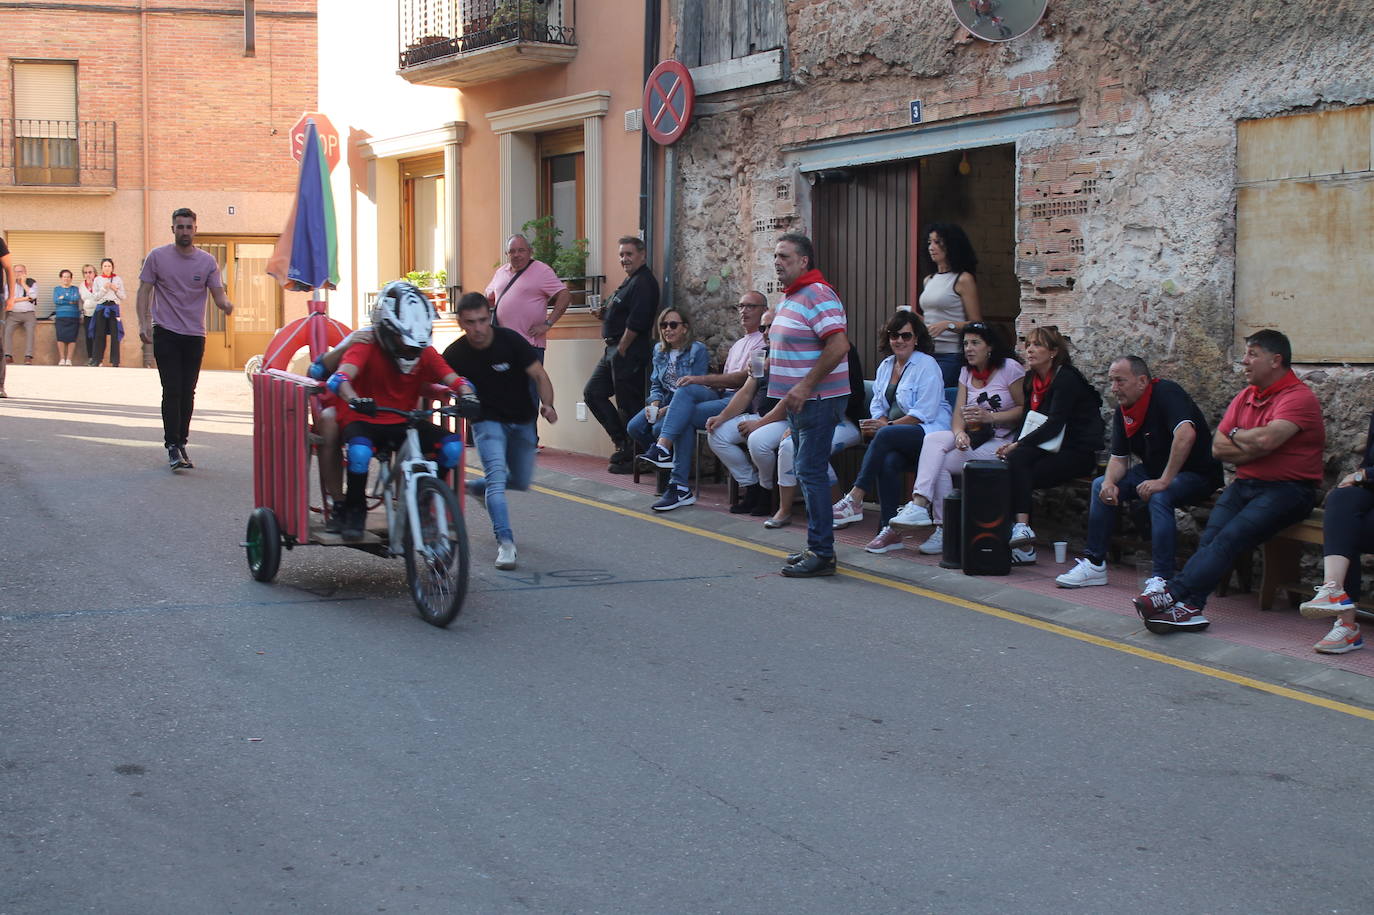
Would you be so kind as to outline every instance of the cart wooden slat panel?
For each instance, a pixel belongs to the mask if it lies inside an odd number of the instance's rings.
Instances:
[[[299,544],[309,540],[309,447],[310,389],[296,381],[264,373],[252,376],[254,400],[254,505],[269,507],[276,516],[283,535]]]

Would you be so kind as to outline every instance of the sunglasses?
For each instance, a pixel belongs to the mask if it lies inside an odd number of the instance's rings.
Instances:
[[[675,321],[667,320],[669,321],[663,321],[658,324],[661,329],[676,329],[681,326],[685,326],[685,322]]]
[[[915,333],[912,331],[904,331],[900,332],[890,332],[888,336],[890,340],[910,341],[915,337]]]
[[[964,331],[986,332],[988,329],[988,325],[983,322],[969,322],[964,325]]]

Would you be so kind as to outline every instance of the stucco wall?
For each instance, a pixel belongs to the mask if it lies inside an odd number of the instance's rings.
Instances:
[[[818,141],[887,133],[918,143],[923,128],[1063,104],[1075,111],[1077,123],[1016,138],[1015,275],[1019,286],[1020,328],[1052,322],[1073,336],[1078,364],[1102,382],[1110,356],[1127,349],[1147,357],[1159,373],[1185,381],[1214,421],[1241,384],[1234,342],[1235,122],[1320,106],[1360,105],[1374,96],[1374,12],[1357,2],[1224,5],[1203,2],[1051,4],[1045,22],[1024,37],[1000,46],[973,39],[958,26],[944,0],[856,4],[817,0],[788,3],[789,81],[704,98],[678,153],[681,174],[676,271],[680,301],[708,320],[727,326],[716,302],[772,280],[768,255],[781,224],[809,231],[810,210],[789,160],[791,150]],[[1350,465],[1349,450],[1362,446],[1374,385],[1368,368],[1300,368],[1326,406],[1331,470]],[[907,102],[924,100],[924,124],[909,126]],[[704,280],[733,267],[718,295],[707,294]],[[778,189],[791,184],[802,192],[784,202]],[[1295,240],[1294,269],[1301,269],[1300,241]]]

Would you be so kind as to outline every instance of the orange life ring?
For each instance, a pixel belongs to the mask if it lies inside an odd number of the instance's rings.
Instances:
[[[310,345],[309,321],[323,319],[326,350],[337,346],[351,332],[347,325],[320,313],[298,319],[286,325],[274,335],[263,356],[259,372],[270,369],[287,370],[291,360],[297,351]],[[311,352],[312,360],[324,354]]]

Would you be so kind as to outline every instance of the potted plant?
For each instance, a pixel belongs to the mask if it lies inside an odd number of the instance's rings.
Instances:
[[[447,285],[447,270],[441,269],[436,271],[416,270],[407,273],[404,279],[425,293],[438,312],[446,311],[448,294]]]
[[[547,27],[549,15],[549,8],[546,0],[500,0],[493,11],[490,24],[493,29],[501,28],[503,39],[515,38],[527,40],[542,41],[547,40]]]

